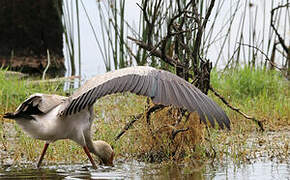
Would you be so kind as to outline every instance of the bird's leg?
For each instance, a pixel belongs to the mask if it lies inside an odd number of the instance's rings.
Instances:
[[[87,146],[83,146],[83,148],[91,163],[94,169],[97,169],[97,167],[93,159],[90,154],[89,150]]]
[[[49,143],[45,143],[45,145],[43,149],[40,157],[37,165],[37,168],[39,168],[43,159],[44,156],[49,145]]]

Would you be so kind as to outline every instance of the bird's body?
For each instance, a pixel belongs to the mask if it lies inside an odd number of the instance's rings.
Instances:
[[[82,140],[78,140],[77,135],[80,130],[84,131],[90,128],[90,123],[91,125],[90,119],[91,115],[88,108],[82,110],[79,113],[63,117],[59,117],[58,115],[61,105],[58,105],[48,112],[48,113],[36,115],[32,115],[33,119],[29,120],[21,118],[15,120],[25,132],[30,136],[36,139],[45,140],[43,141],[53,142],[60,139],[70,139],[75,141],[81,145],[86,144]]]
[[[151,98],[154,103],[160,103],[166,105],[174,105],[178,107],[184,108],[191,112],[197,111],[202,121],[206,123],[207,118],[213,127],[216,120],[221,128],[225,126],[230,128],[230,123],[228,118],[222,109],[204,94],[192,85],[184,80],[173,74],[162,70],[158,70],[150,67],[132,67],[110,72],[100,76],[96,76],[89,80],[73,94],[69,97],[65,97],[56,95],[36,94],[32,95],[19,106],[14,113],[7,113],[4,117],[17,120],[16,121],[27,134],[34,138],[47,141],[38,164],[39,167],[49,143],[62,139],[71,139],[83,147],[90,160],[94,167],[96,167],[93,160],[90,155],[89,151],[99,157],[104,164],[111,165],[112,163],[114,154],[112,148],[105,141],[92,141],[90,132],[93,120],[93,105],[97,99],[106,95],[121,92],[131,92],[139,95],[143,95]]]

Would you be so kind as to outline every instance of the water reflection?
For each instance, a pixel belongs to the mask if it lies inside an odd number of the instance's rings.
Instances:
[[[278,179],[276,180],[285,179],[290,179],[290,167],[289,160],[283,163],[276,162],[268,160],[257,160],[257,161],[250,164],[247,164],[235,165],[232,163],[225,164],[224,166],[219,166],[216,170],[212,169],[213,168],[207,170],[209,171],[205,173],[206,179],[225,180],[223,179],[238,180],[238,179],[255,180],[260,179],[265,180],[269,180]]]
[[[154,167],[159,165],[147,164],[135,161],[126,162],[126,163],[120,161],[115,164],[115,167],[99,166],[98,165],[98,169],[92,169],[90,165],[84,166],[83,164],[65,165],[45,166],[40,169],[36,169],[33,165],[25,165],[21,168],[13,167],[4,168],[0,168],[0,179],[145,179],[142,177],[149,177],[153,176],[156,168]]]
[[[188,179],[192,180],[223,179],[261,179],[265,180],[270,179],[289,179],[290,175],[290,167],[289,163],[277,163],[270,161],[260,161],[250,164],[243,164],[238,166],[231,163],[215,166],[205,166],[198,170],[188,167],[175,165],[168,167],[163,167],[158,164],[150,164],[134,161],[125,162],[120,161],[115,164],[115,167],[99,166],[96,170],[91,168],[89,165],[85,166],[83,164],[65,165],[46,166],[41,169],[36,169],[32,164],[19,167],[0,167],[0,179],[157,179],[155,180],[164,179]]]

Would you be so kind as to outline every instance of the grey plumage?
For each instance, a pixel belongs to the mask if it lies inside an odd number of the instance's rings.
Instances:
[[[94,77],[89,80],[72,95],[68,98],[63,96],[53,95],[35,94],[31,96],[18,107],[15,112],[6,114],[6,117],[11,118],[20,116],[34,118],[29,115],[46,113],[58,105],[63,105],[60,109],[59,116],[66,116],[78,113],[85,108],[94,104],[96,100],[106,95],[121,92],[129,92],[149,97],[157,104],[172,105],[177,107],[184,108],[191,112],[197,112],[199,115],[202,122],[206,123],[207,119],[214,128],[216,120],[221,129],[225,126],[230,130],[230,122],[224,111],[213,101],[198,89],[183,79],[169,72],[150,67],[140,66],[135,67],[130,67],[100,75]]]
[[[136,67],[130,67],[115,71],[109,72],[103,75],[96,76],[89,80],[71,96],[66,101],[66,106],[61,113],[61,116],[65,116],[74,114],[91,105],[99,98],[106,95],[121,92],[126,92],[126,91],[140,95],[151,97],[154,103],[158,104],[159,103],[166,105],[174,105],[178,107],[184,108],[191,112],[197,111],[202,121],[205,123],[207,118],[211,125],[215,127],[215,119],[221,128],[225,126],[230,129],[230,121],[225,113],[217,104],[195,87],[181,78],[169,72],[155,69],[156,68],[141,66]]]
[[[35,115],[48,113],[49,111],[62,103],[64,103],[67,98],[67,97],[57,95],[53,95],[41,94],[37,93],[32,95],[28,98],[12,113],[8,113],[4,115],[4,118],[9,118],[14,119],[18,117],[23,117],[34,118],[30,115]]]

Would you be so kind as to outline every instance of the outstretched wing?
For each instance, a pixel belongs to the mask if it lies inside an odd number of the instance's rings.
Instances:
[[[28,119],[34,118],[30,115],[37,115],[41,114],[46,113],[58,105],[66,100],[66,97],[55,95],[49,95],[36,93],[32,95],[21,104],[18,107],[13,113],[6,113],[4,116],[4,118],[8,118],[13,119],[21,117],[26,118],[30,118]]]
[[[151,97],[154,103],[160,103],[166,105],[174,105],[178,107],[184,108],[191,112],[197,111],[202,121],[206,124],[206,118],[208,119],[212,126],[215,126],[215,119],[221,128],[225,126],[230,129],[230,122],[224,111],[213,101],[198,89],[183,79],[169,72],[155,69],[156,68],[141,66],[131,67],[106,73],[103,75],[96,76],[88,81],[71,96],[67,99],[66,106],[61,114],[65,116],[76,113],[88,106],[93,105],[98,98],[106,95],[121,92],[131,92],[140,95]]]

